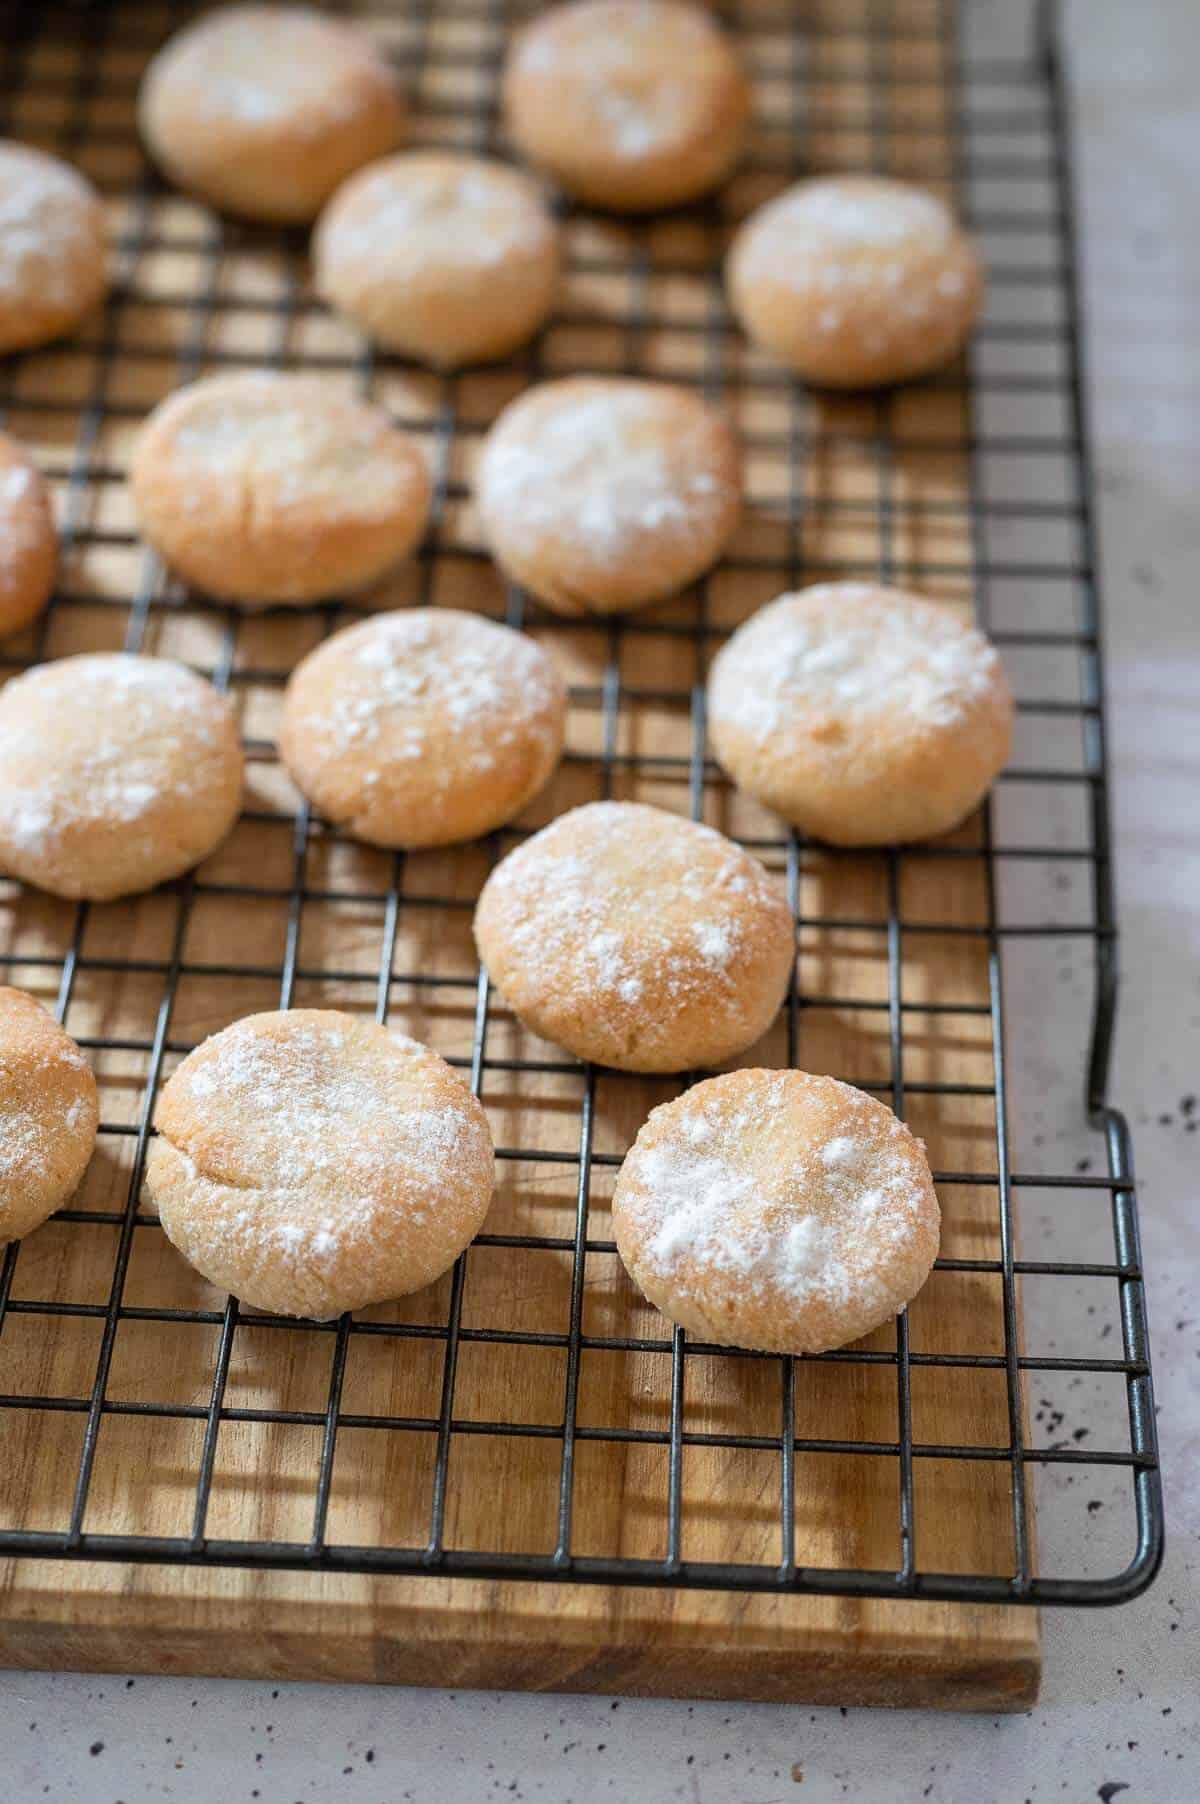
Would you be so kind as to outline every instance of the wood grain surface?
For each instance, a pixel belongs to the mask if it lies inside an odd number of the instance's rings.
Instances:
[[[122,646],[185,659],[229,685],[251,754],[247,817],[192,881],[132,902],[81,908],[0,884],[0,962],[88,1044],[101,1084],[105,1133],[75,1205],[0,1262],[0,1527],[63,1531],[71,1522],[89,1408],[100,1422],[79,1528],[94,1534],[191,1535],[225,1301],[180,1261],[137,1193],[138,1154],[154,1088],[190,1045],[247,1011],[295,1003],[377,1013],[468,1067],[478,1050],[470,907],[493,860],[513,839],[400,859],[352,845],[307,819],[272,753],[283,682],[296,660],[351,609],[240,617],[180,592],[136,540],[123,476],[139,419],[179,382],[227,363],[314,366],[369,393],[423,439],[438,483],[439,516],[425,553],[371,598],[371,607],[450,603],[513,619],[549,647],[573,685],[567,763],[521,828],[604,793],[691,811],[751,843],[796,893],[799,948],[794,1002],[743,1063],[794,1063],[876,1088],[926,1140],[941,1183],[946,1261],[998,1260],[997,1132],[983,818],[933,848],[858,856],[788,846],[777,823],[704,764],[699,685],[719,636],[788,585],[832,575],[892,576],[970,610],[968,400],[957,376],[885,399],[818,399],[788,385],[728,327],[717,273],[728,226],[784,179],[752,166],[713,209],[637,227],[572,215],[561,313],[530,357],[453,380],[365,356],[359,338],[311,299],[302,243],[216,221],[147,178],[132,125],[136,77],[169,9],[112,7],[102,42],[78,44],[49,12],[5,130],[72,155],[105,189],[118,286],[74,342],[13,362],[0,375],[7,429],[30,443],[55,481],[65,544],[55,608],[5,663]],[[1019,1608],[445,1579],[21,1560],[0,1564],[0,1656],[10,1664],[1015,1709],[1035,1696],[1040,1663],[1037,1616]],[[446,1548],[524,1554],[557,1548],[570,1345],[579,1347],[570,1554],[666,1558],[672,1351],[665,1325],[631,1288],[611,1247],[608,1206],[616,1160],[675,1082],[584,1070],[525,1032],[493,996],[478,1073],[501,1159],[486,1234],[465,1258],[443,1526]],[[578,369],[634,369],[718,392],[746,439],[750,507],[729,559],[701,588],[619,629],[559,622],[511,597],[481,554],[467,486],[486,424],[531,378]],[[331,1382],[342,1385],[325,1538],[333,1546],[424,1546],[429,1533],[453,1280],[360,1317],[335,1376],[333,1331],[240,1316],[233,1334],[203,1533],[219,1540],[309,1542]],[[860,1346],[872,1358],[797,1362],[684,1353],[679,1557],[772,1567],[785,1553],[780,1511],[784,1394],[794,1397],[793,1557],[802,1567],[901,1567],[898,1330],[890,1325]],[[758,90],[759,151],[821,167],[885,166],[951,190],[950,55],[929,0],[877,8],[903,100],[903,132],[846,7],[743,7],[743,36]],[[908,1312],[916,1569],[1011,1574],[1014,1510],[1000,1273],[940,1268]],[[418,139],[498,148],[489,108],[503,21],[447,0],[423,10],[373,8],[370,22],[414,79]],[[591,1164],[582,1287],[572,1287],[581,1159]]]

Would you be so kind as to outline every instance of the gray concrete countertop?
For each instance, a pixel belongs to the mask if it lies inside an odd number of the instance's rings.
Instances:
[[[1163,1577],[1145,1598],[1119,1611],[1046,1617],[1043,1700],[1030,1715],[999,1719],[751,1706],[43,1674],[0,1674],[0,1793],[6,1800],[85,1799],[96,1804],[265,1800],[269,1804],[389,1804],[437,1797],[440,1804],[522,1799],[759,1804],[971,1799],[973,1804],[1076,1803],[1119,1796],[1123,1804],[1191,1804],[1200,1794],[1200,1297],[1197,1293],[1200,1047],[1200,743],[1196,727],[1200,640],[1196,596],[1200,567],[1200,242],[1194,225],[1200,131],[1194,88],[1200,61],[1200,9],[1193,0],[1074,0],[1067,17],[1085,217],[1082,234],[1106,609],[1117,859],[1124,979],[1112,1097],[1130,1113],[1137,1145],[1168,1504],[1169,1552]],[[1035,1108],[1056,1138],[1088,1146],[1079,1101],[1079,1070],[1058,1067],[1045,1042],[1036,1066]],[[985,24],[1016,0],[967,0]]]

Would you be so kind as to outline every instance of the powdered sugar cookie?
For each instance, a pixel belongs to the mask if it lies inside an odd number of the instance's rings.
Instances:
[[[793,964],[793,925],[782,888],[752,856],[712,829],[649,806],[604,801],[570,810],[506,857],[493,872],[479,897],[474,931],[482,960],[503,996],[526,1026],[581,1058],[631,1071],[664,1072],[714,1065],[741,1052],[765,1032],[781,1005]]]
[[[11,438],[0,433],[0,636],[8,635],[29,624],[44,609],[52,590],[57,566],[58,544],[51,501],[47,484],[23,447]]]
[[[106,288],[106,260],[103,209],[95,190],[73,167],[46,153],[12,141],[0,140],[0,354],[45,343],[72,329],[99,301]]]
[[[486,440],[474,486],[483,535],[501,568],[557,612],[571,616],[620,612],[672,596],[715,563],[739,520],[742,493],[739,451],[731,429],[720,414],[683,388],[631,379],[578,377],[541,384],[504,409]]]
[[[708,191],[727,177],[740,153],[749,117],[749,88],[734,47],[712,20],[694,7],[663,0],[579,0],[546,10],[515,38],[504,72],[503,100],[509,131],[524,157],[547,170],[567,191],[596,206],[638,212],[682,204]]]
[[[706,1341],[783,1353],[817,1352],[841,1346],[866,1334],[902,1309],[924,1284],[938,1252],[940,1212],[922,1145],[884,1104],[847,1084],[798,1071],[742,1070],[704,1081],[651,1113],[620,1169],[613,1200],[613,1230],[620,1256],[635,1284],[666,1317]]]
[[[77,1044],[32,997],[16,988],[0,987],[0,1245],[28,1234],[58,1209],[77,1188],[94,1150],[98,1124],[97,1088],[93,1074]]]
[[[737,784],[803,830],[832,844],[886,844],[928,838],[956,826],[979,804],[1009,755],[1013,713],[1012,695],[999,656],[986,637],[945,605],[874,585],[844,583],[818,586],[781,597],[752,616],[720,650],[710,674],[708,721],[713,752]]]
[[[553,306],[560,270],[559,232],[534,180],[503,163],[447,152],[423,152],[392,157],[365,170],[341,188],[321,217],[313,243],[317,285],[322,296],[385,347],[438,366],[452,367],[501,357],[532,338]]]
[[[145,1179],[168,1239],[201,1274],[250,1306],[274,1313],[325,1319],[417,1290],[445,1272],[479,1230],[491,1200],[494,1171],[492,1141],[484,1111],[460,1078],[435,1052],[402,1034],[338,1011],[300,1009],[248,1016],[203,1042],[176,1070],[159,1096]]]
[[[963,346],[983,304],[983,270],[974,248],[943,202],[931,193],[907,183],[872,176],[838,176],[800,182],[755,212],[739,231],[730,250],[727,272],[731,303],[746,333],[814,385],[853,388],[895,383],[927,373],[952,359]]]
[[[257,372],[205,379],[178,390],[152,412],[135,445],[129,479],[141,530],[174,571],[200,591],[247,606],[307,603],[370,586],[413,549],[424,531],[430,503],[430,481],[424,457],[414,440],[391,425],[387,415],[321,378]]]
[[[193,867],[218,846],[239,814],[244,763],[231,709],[212,684],[171,660],[123,654],[74,656],[38,666],[11,681],[0,695],[0,869],[37,887],[63,897],[105,900],[146,890]]]
[[[281,754],[298,785],[324,816],[373,844],[409,848],[445,844],[478,836],[512,818],[547,782],[562,755],[567,689],[549,656],[528,637],[478,616],[438,607],[377,615],[333,636],[299,664],[288,685],[280,741]]]
[[[265,221],[296,224],[311,220],[334,189],[356,169],[394,149],[404,136],[404,108],[391,71],[364,34],[350,24],[306,7],[245,5],[225,7],[204,16],[174,35],[148,65],[139,96],[139,124],[148,150],[171,179],[223,211]]]

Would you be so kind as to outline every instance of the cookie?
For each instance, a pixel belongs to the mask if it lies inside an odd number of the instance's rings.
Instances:
[[[333,636],[301,662],[287,686],[279,752],[299,787],[325,818],[373,845],[411,848],[441,845],[477,837],[513,818],[550,778],[561,756],[566,714],[566,686],[549,656],[527,636],[475,615],[437,607],[376,615]]]
[[[8,140],[0,140],[0,355],[37,346],[70,332],[101,300],[107,285],[104,215],[100,199],[89,182],[67,163],[36,149]]]
[[[499,416],[485,443],[475,478],[475,498],[484,539],[503,571],[558,613],[574,616],[623,612],[675,595],[716,562],[739,521],[743,497],[738,443],[724,417],[685,388],[624,378],[573,377],[538,385],[511,403]]]
[[[423,1288],[447,1270],[479,1230],[490,1203],[494,1177],[492,1140],[483,1109],[458,1075],[427,1046],[359,1017],[332,1010],[301,1009],[247,1016],[205,1041],[184,1059],[160,1093],[146,1172],[147,1188],[170,1242],[205,1278],[255,1308],[276,1314],[326,1319]]]
[[[722,648],[713,663],[708,688],[708,728],[713,751],[734,782],[805,832],[834,844],[860,846],[922,840],[950,830],[977,808],[1009,755],[1013,716],[1013,699],[1000,657],[988,639],[949,606],[875,585],[840,582],[784,595],[753,615]]]
[[[481,894],[474,919],[476,940],[483,963],[504,998],[527,1028],[586,1060],[631,1071],[668,1072],[717,1064],[742,1052],[768,1029],[783,1000],[793,964],[793,924],[783,889],[755,858],[714,830],[654,807],[603,801],[571,810],[520,846],[495,867]]]
[[[31,996],[13,987],[0,987],[0,1247],[31,1232],[66,1202],[79,1185],[95,1147],[99,1119],[96,1083],[90,1067],[76,1043]]]
[[[358,168],[394,150],[404,135],[405,111],[393,74],[363,31],[308,7],[245,5],[212,11],[173,35],[148,65],[139,93],[138,120],[147,149],[170,180],[224,212],[267,222],[299,224],[312,220],[333,191]]]
[[[788,1354],[825,1351],[858,1339],[894,1316],[923,1286],[938,1253],[940,1213],[923,1146],[884,1104],[850,1085],[805,1072],[745,1069],[706,1080],[651,1113],[620,1169],[612,1203],[613,1231],[621,1259],[635,1284],[666,1317],[706,1342]]]
[[[727,282],[732,308],[749,336],[811,384],[836,388],[864,388],[907,381],[943,366],[960,352],[983,305],[984,279],[979,256],[947,206],[932,193],[908,183],[872,176],[833,176],[800,182],[757,210],[738,231],[728,255]]]
[[[0,433],[0,637],[20,631],[41,613],[52,592],[57,567],[58,542],[48,486],[25,449],[9,436]]]
[[[230,705],[209,682],[170,660],[125,654],[87,654],[40,665],[9,682],[0,695],[0,870],[60,897],[106,900],[147,890],[192,868],[216,848],[238,818],[244,762]]]
[[[619,211],[640,212],[680,205],[707,193],[729,175],[742,149],[750,112],[750,90],[736,51],[712,19],[694,7],[663,0],[577,0],[546,10],[515,37],[503,74],[503,106],[509,133],[523,156],[547,172],[569,193],[590,204]]]
[[[424,152],[394,156],[365,170],[341,188],[322,216],[313,242],[318,293],[383,347],[439,367],[449,368],[500,358],[535,336],[553,307],[560,271],[559,231],[533,179],[503,163],[449,152]]]
[[[316,377],[257,372],[204,379],[178,390],[153,411],[137,439],[129,477],[140,530],[177,575],[201,592],[247,607],[308,603],[370,587],[416,546],[425,529],[432,494],[427,466],[416,441],[392,425],[384,412],[358,400],[343,387]]]

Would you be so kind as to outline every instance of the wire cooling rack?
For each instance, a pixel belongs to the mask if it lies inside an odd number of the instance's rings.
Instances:
[[[105,1103],[99,1155],[75,1206],[0,1259],[0,1555],[1004,1602],[1096,1604],[1131,1598],[1155,1575],[1162,1521],[1130,1138],[1106,1091],[1116,977],[1099,632],[1066,93],[1052,32],[1031,56],[971,58],[939,0],[750,0],[722,9],[755,78],[760,126],[746,168],[725,197],[640,226],[565,212],[570,267],[561,315],[529,353],[487,372],[437,378],[370,351],[309,295],[302,237],[227,225],[164,188],[139,152],[132,108],[143,63],[189,9],[138,3],[24,6],[6,31],[0,80],[2,129],[76,160],[111,204],[118,278],[104,312],[75,340],[4,366],[0,392],[9,428],[34,443],[59,492],[64,558],[54,605],[5,670],[78,649],[124,646],[186,657],[232,694],[242,719],[255,784],[232,845],[179,885],[136,903],[76,908],[0,884],[0,954],[10,980],[42,993],[94,1057]],[[612,1175],[647,1108],[673,1090],[582,1067],[523,1035],[473,964],[467,925],[481,879],[514,834],[459,853],[395,859],[347,845],[298,803],[274,761],[270,727],[288,669],[352,608],[246,618],[182,592],[138,544],[122,489],[131,432],[172,386],[212,369],[267,364],[351,378],[425,441],[437,479],[433,523],[419,559],[385,599],[482,607],[548,642],[572,680],[571,755],[536,824],[575,800],[633,794],[718,821],[785,875],[798,918],[798,976],[764,1063],[811,1063],[881,1093],[928,1138],[948,1231],[927,1295],[868,1343],[802,1362],[727,1352],[695,1343],[640,1305],[617,1271],[605,1213]],[[156,1086],[199,1037],[251,1008],[319,1002],[370,1010],[422,1035],[466,1071],[497,1126],[501,1192],[486,1231],[449,1278],[420,1298],[329,1325],[271,1321],[211,1293],[176,1261],[140,1196]],[[705,751],[703,675],[708,652],[751,607],[801,580],[881,576],[974,606],[1006,653],[1019,697],[1018,755],[987,812],[944,844],[862,856],[808,845],[732,795]],[[731,409],[747,444],[752,517],[718,573],[676,603],[610,626],[559,622],[498,583],[469,518],[469,461],[496,410],[531,379],[576,370],[624,370],[692,383]],[[891,170],[952,193],[989,253],[991,302],[968,366],[892,396],[814,399],[738,340],[723,303],[719,257],[732,220],[795,174],[817,168]],[[1064,945],[1087,954],[1092,992],[1087,1097],[1108,1171],[1012,1170],[1003,966],[1016,951]],[[414,96],[414,140],[504,152],[495,99],[507,28],[529,9],[482,0],[363,7]],[[1099,1472],[1131,1506],[1132,1555],[1100,1570],[1047,1570],[1035,1549],[1029,1495],[1038,1474],[1073,1479]],[[1117,1325],[1110,1345],[1064,1356],[1031,1344],[1031,1289],[1057,1306],[1083,1284],[1101,1291]],[[1015,1197],[1110,1219],[1112,1244],[1017,1248]],[[1058,1382],[1121,1392],[1116,1426],[1050,1439],[1063,1414],[1041,1392]],[[867,1487],[872,1526],[839,1538],[827,1526]],[[620,1456],[625,1491],[604,1527],[600,1460]],[[496,1494],[494,1530],[460,1532],[468,1495]],[[734,1524],[713,1528],[713,1499],[723,1495]]]

